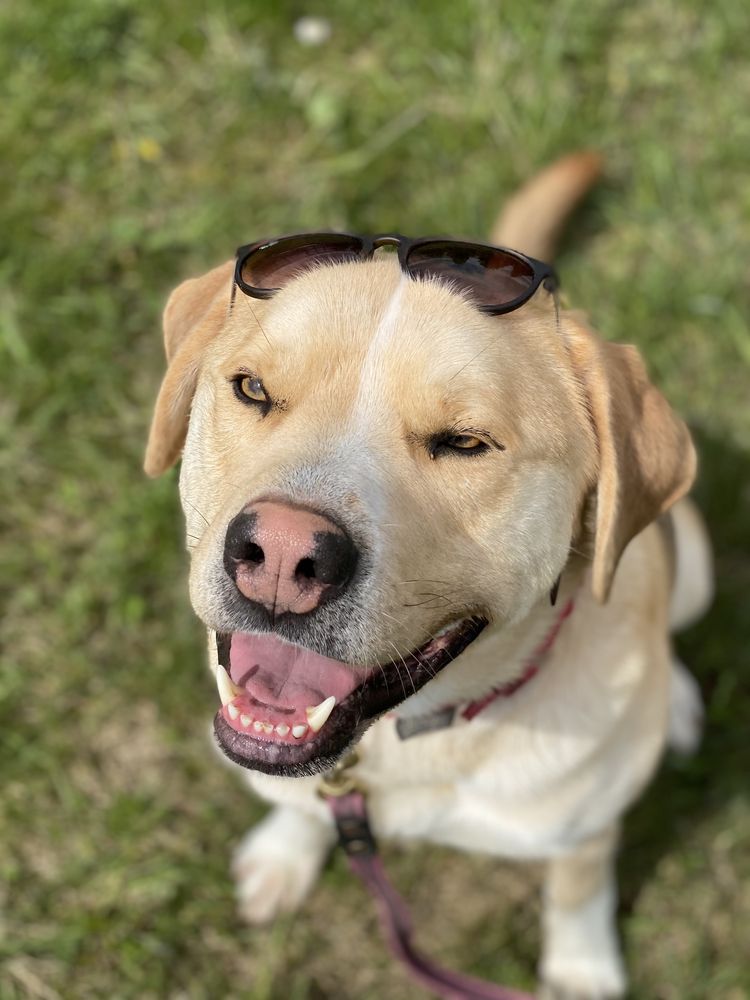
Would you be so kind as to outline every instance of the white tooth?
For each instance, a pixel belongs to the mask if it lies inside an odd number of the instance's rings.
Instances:
[[[276,733],[281,736],[285,736],[289,733],[290,729],[288,725],[281,723],[283,724],[278,724],[275,728]]]
[[[240,710],[232,703],[227,704],[227,710],[229,715],[231,719],[236,720],[240,714]]]
[[[225,669],[220,664],[217,668],[216,677],[218,690],[221,699],[222,705],[226,705],[230,702],[237,696],[242,693],[242,689],[233,684]]]
[[[244,713],[240,715],[240,720],[244,728],[248,728],[252,722],[252,718]]]
[[[298,739],[303,737],[306,733],[308,728],[307,725],[299,724],[292,727],[292,733],[294,737]]]
[[[263,725],[260,720],[256,720],[253,724],[253,727],[255,731],[260,733],[263,729]]]
[[[305,711],[307,719],[311,729],[316,733],[320,731],[330,715],[332,710],[336,703],[335,696],[331,696],[316,706],[307,707]]]

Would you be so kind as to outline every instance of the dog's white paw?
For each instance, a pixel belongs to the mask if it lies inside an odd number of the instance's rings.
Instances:
[[[332,830],[317,819],[287,807],[280,807],[275,809],[242,840],[233,858],[232,869],[235,879],[239,913],[250,924],[261,924],[273,921],[277,916],[297,911],[315,883],[334,839]]]
[[[626,984],[624,973],[618,961],[613,962],[610,957],[591,956],[566,957],[561,956],[553,961],[546,963],[543,972],[543,981],[538,995],[540,1000],[611,1000],[625,996]]]
[[[543,985],[540,995],[548,1000],[608,1000],[625,995],[627,983],[614,922],[616,894],[613,882],[607,879],[599,889],[581,905],[575,908],[558,907],[548,904],[544,914],[544,950],[539,975]]]

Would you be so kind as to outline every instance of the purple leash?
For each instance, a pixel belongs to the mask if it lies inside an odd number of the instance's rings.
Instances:
[[[343,769],[351,765],[351,760],[335,769],[335,773],[324,778],[321,793],[328,802],[336,823],[340,845],[346,853],[350,867],[370,891],[378,906],[381,925],[392,953],[404,964],[413,978],[428,990],[445,1000],[534,1000],[531,994],[518,991],[445,969],[417,951],[412,942],[413,931],[407,905],[387,877],[368,818],[364,794],[355,790],[352,779],[343,773]]]

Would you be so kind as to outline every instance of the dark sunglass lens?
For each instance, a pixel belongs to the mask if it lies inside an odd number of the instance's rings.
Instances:
[[[468,291],[477,305],[494,306],[507,305],[527,294],[534,281],[534,272],[532,266],[522,259],[500,250],[475,244],[446,241],[436,241],[415,247],[408,256],[407,265],[410,274],[414,277],[425,280],[434,279],[446,282],[464,291]]]
[[[339,234],[311,234],[283,238],[250,252],[242,265],[240,275],[243,283],[253,288],[267,290],[278,289],[303,271],[317,265],[348,262],[359,259],[362,243],[358,238]]]

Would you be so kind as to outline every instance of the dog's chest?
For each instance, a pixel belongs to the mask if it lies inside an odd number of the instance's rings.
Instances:
[[[606,827],[635,793],[636,787],[659,756],[659,739],[642,740],[631,750],[627,768],[621,767],[622,742],[606,740],[598,725],[542,730],[513,705],[499,705],[471,723],[459,722],[447,729],[403,741],[398,738],[393,720],[383,719],[363,739],[357,773],[368,794],[369,807],[376,833],[383,838],[424,839],[469,850],[522,858],[549,857],[567,850],[574,844]]]

